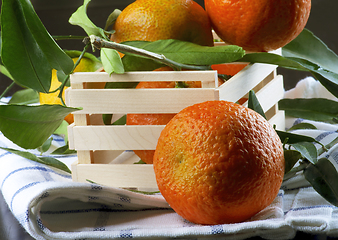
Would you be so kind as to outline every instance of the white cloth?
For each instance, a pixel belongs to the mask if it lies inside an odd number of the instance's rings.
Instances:
[[[330,204],[325,200],[305,181],[304,177],[300,174],[284,183],[278,195],[272,204],[249,220],[241,223],[210,226],[204,226],[191,223],[183,219],[170,208],[161,195],[146,195],[125,190],[88,183],[80,183],[72,182],[70,174],[65,173],[47,166],[28,160],[0,149],[0,189],[11,211],[28,233],[37,239],[92,239],[139,238],[146,239],[157,238],[176,238],[213,239],[219,237],[225,237],[229,239],[243,239],[255,236],[259,236],[268,239],[292,239],[298,230],[315,234],[325,234],[338,237],[338,208]],[[302,130],[302,133],[318,138],[324,143],[338,135],[337,131],[338,127],[334,125],[311,122],[318,126],[319,130]],[[5,138],[0,132],[0,147],[19,148]],[[76,160],[76,155],[55,157],[69,165]],[[338,148],[333,148],[327,155],[334,162],[338,155]],[[56,147],[61,144],[56,135],[53,143]]]

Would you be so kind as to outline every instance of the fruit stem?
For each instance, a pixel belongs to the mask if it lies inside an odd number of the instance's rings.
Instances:
[[[0,96],[0,99],[2,99],[11,88],[15,86],[13,85],[17,84],[13,81],[4,91]]]
[[[71,40],[69,39],[81,40],[85,37],[84,36],[80,36],[68,35],[55,35],[57,36],[53,36],[53,39],[57,41],[60,40]]]
[[[297,167],[292,168],[289,172],[284,175],[283,181],[289,180],[290,179],[296,175],[298,171],[299,172],[302,171],[311,163],[308,160],[304,159],[302,159],[302,160]]]
[[[84,48],[74,65],[73,68],[73,69],[70,74],[66,75],[66,76],[62,82],[62,83],[58,89],[59,91],[60,89],[58,97],[60,98],[62,105],[66,106],[66,105],[62,97],[63,92],[65,87],[69,81],[70,75],[71,74],[73,73],[75,69],[79,64],[85,53],[88,49],[90,45],[88,42]]]
[[[201,66],[182,64],[174,61],[167,58],[162,54],[159,54],[142,49],[110,41],[107,41],[101,38],[94,35],[89,36],[92,46],[98,49],[104,48],[108,48],[117,50],[124,53],[129,53],[138,55],[144,57],[148,58],[166,65],[176,70],[188,69],[193,70],[211,70],[211,66]]]

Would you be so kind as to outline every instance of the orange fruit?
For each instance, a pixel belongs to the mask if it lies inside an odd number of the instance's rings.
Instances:
[[[192,42],[201,45],[213,46],[213,38],[210,23],[207,15],[204,9],[198,4],[191,0],[137,0],[129,5],[121,12],[116,21],[114,27],[115,32],[111,36],[111,41],[119,42],[139,40],[148,41],[154,41],[164,39],[174,39]]]
[[[265,52],[279,48],[284,46],[298,36],[305,26],[309,17],[311,6],[311,0],[258,0],[254,1],[240,0],[204,0],[205,8],[210,19],[213,29],[224,42],[240,46],[247,50],[258,52]]]
[[[225,63],[223,64],[215,64],[211,66],[213,70],[217,70],[218,73],[221,74],[233,76],[235,75],[248,65],[248,63]]]
[[[166,125],[176,114],[127,114],[127,118],[126,123],[128,125]],[[136,89],[145,88],[175,88],[176,82],[140,82],[136,87]],[[155,150],[134,150],[134,153],[144,162],[149,164],[153,164],[153,157]],[[196,81],[186,82],[186,87],[197,88],[201,88],[201,83]],[[165,66],[153,71],[173,71],[170,67]]]
[[[174,116],[161,132],[155,152],[153,165],[158,187],[163,196],[172,208],[180,215],[188,221],[199,224],[219,224],[240,222],[248,219],[269,205],[274,200],[278,193],[284,176],[284,160],[282,143],[273,127],[260,115],[254,111],[241,105],[225,101],[208,101],[187,107]]]

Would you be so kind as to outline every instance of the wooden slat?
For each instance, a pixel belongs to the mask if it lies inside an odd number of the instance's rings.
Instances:
[[[86,82],[131,82],[154,81],[202,81],[215,82],[216,84],[217,78],[217,71],[211,70],[204,71],[155,71],[133,72],[127,72],[123,74],[112,74],[110,75],[105,72],[78,72],[71,74],[70,79],[72,84],[76,84]]]
[[[72,146],[77,150],[134,150],[155,149],[156,147],[157,141],[161,132],[164,127],[163,125],[145,126],[138,126],[73,126],[72,131],[73,137],[72,135],[73,142]]]
[[[259,64],[255,63],[254,65],[249,65],[237,74],[223,84],[219,88],[218,86],[220,96],[220,100],[225,100],[235,102],[237,101],[246,94],[257,85],[271,73],[276,69],[276,65],[264,64]]]
[[[68,137],[68,141],[69,149],[73,149],[73,150],[75,149],[74,142],[74,138],[73,129],[75,125],[75,123],[70,124],[67,128]]]
[[[282,99],[284,95],[283,82],[283,76],[279,75],[271,81],[262,88],[262,89],[255,93],[257,98],[261,105],[264,111],[267,111],[281,99]],[[247,107],[247,103],[243,105]]]
[[[272,125],[276,125],[276,129],[279,130],[283,130],[284,132],[285,128],[285,115],[284,111],[277,111],[277,112],[269,121]]]
[[[74,112],[74,115],[79,114],[95,113],[99,114],[110,113],[120,114],[127,113],[176,113],[188,106],[198,103],[210,100],[215,100],[215,95],[217,98],[217,94],[214,89],[210,88],[203,89],[199,88],[184,88],[180,89],[102,89],[74,89],[69,92],[69,106],[74,107],[81,107],[84,109],[82,110]]]
[[[152,164],[74,164],[72,167],[72,171],[76,171],[76,175],[73,175],[75,181],[82,182],[86,182],[89,180],[99,184],[101,184],[113,187],[134,188],[141,190],[158,191],[156,180]]]

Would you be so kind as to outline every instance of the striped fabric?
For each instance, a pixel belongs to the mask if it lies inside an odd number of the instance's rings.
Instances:
[[[132,238],[139,239],[163,239],[174,238],[179,239],[192,238],[214,239],[219,237],[229,239],[244,239],[255,236],[259,236],[268,239],[292,239],[298,231],[317,234],[325,234],[329,236],[338,237],[338,208],[330,204],[319,195],[304,179],[304,175],[300,174],[284,183],[278,195],[272,204],[247,221],[242,223],[208,226],[196,225],[185,220],[178,215],[170,208],[161,195],[146,195],[125,190],[88,183],[73,183],[70,175],[47,166],[28,160],[0,149],[0,189],[11,211],[28,233],[36,239],[77,239],[75,240]],[[317,130],[298,130],[299,133],[305,134],[316,138],[325,144],[338,136],[338,126],[311,122],[317,126]],[[338,147],[334,146],[329,152],[324,153],[336,166],[338,159]],[[20,149],[7,139],[0,132],[0,146]],[[76,160],[76,155],[55,157],[69,165]],[[53,144],[57,147],[62,145],[62,140],[55,135]]]

